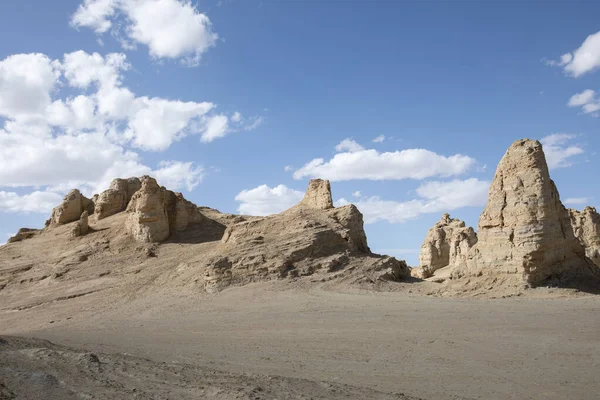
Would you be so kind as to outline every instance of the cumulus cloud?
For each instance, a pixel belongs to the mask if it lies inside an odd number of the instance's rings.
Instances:
[[[553,134],[545,137],[540,140],[543,146],[544,151],[549,169],[554,169],[568,167],[572,165],[570,159],[574,156],[584,153],[584,149],[578,144],[569,145],[568,142],[572,141],[577,136],[572,134],[559,134]]]
[[[371,141],[375,143],[380,143],[384,141],[387,138],[383,135],[380,135],[376,137]]]
[[[352,194],[353,197],[361,197],[361,191],[354,191]]]
[[[19,212],[28,213],[32,212],[39,213],[48,213],[57,205],[62,201],[62,196],[56,193],[44,191],[35,191],[31,193],[23,195],[20,195],[15,192],[0,191],[0,212]]]
[[[362,146],[352,139],[348,138],[343,140],[337,145],[336,144],[335,150],[338,152],[354,152],[363,151],[364,149]]]
[[[563,200],[563,203],[567,205],[586,205],[590,203],[590,198],[588,197],[571,197]]]
[[[158,165],[158,169],[152,172],[159,184],[173,190],[177,190],[181,188],[185,188],[189,191],[191,191],[201,182],[205,175],[205,171],[203,167],[197,166],[192,162],[161,161]]]
[[[44,54],[36,53],[11,55],[0,62],[0,116],[9,118],[42,114],[51,101],[50,94],[58,83],[61,72],[53,66],[53,61]]]
[[[569,99],[568,106],[571,107],[581,107],[582,111],[587,114],[591,114],[597,116],[598,111],[600,111],[600,99],[594,90],[588,89],[580,93],[574,95]]]
[[[335,202],[336,207],[352,203],[355,204],[364,215],[364,219],[367,224],[383,221],[387,221],[391,223],[402,223],[415,218],[423,214],[444,212],[471,206],[478,207],[486,204],[490,182],[473,178],[464,180],[455,180],[442,182],[436,181],[427,182],[418,187],[416,191],[420,198],[404,201],[384,200],[377,196],[365,198],[355,202],[350,202],[343,198]]]
[[[320,178],[338,181],[357,179],[382,180],[423,179],[436,176],[443,177],[448,177],[462,174],[475,165],[475,159],[459,154],[446,157],[425,149],[408,149],[400,151],[381,153],[373,149],[365,150],[358,150],[353,152],[348,151],[336,154],[329,162],[321,158],[314,159],[294,172],[294,179],[300,179],[307,177]]]
[[[61,60],[53,60],[42,54],[26,54],[10,56],[0,62],[0,136],[0,188],[30,188],[36,192],[22,199],[22,211],[33,211],[27,200],[39,200],[41,204],[57,204],[48,193],[55,192],[62,193],[76,186],[88,195],[105,190],[114,177],[127,177],[148,174],[156,176],[163,184],[174,190],[193,190],[201,181],[206,171],[202,167],[190,162],[174,161],[162,161],[154,168],[143,163],[140,155],[135,149],[158,151],[168,148],[173,142],[190,135],[204,135],[210,128],[209,122],[214,116],[212,103],[163,99],[156,97],[137,96],[123,85],[123,73],[130,68],[123,54],[102,55],[78,51],[64,55]],[[15,191],[4,191],[4,210],[15,210]]]
[[[111,30],[113,36],[117,37],[125,49],[130,49],[139,44],[147,46],[151,56],[155,58],[181,59],[186,65],[198,65],[201,55],[216,44],[218,36],[213,30],[211,20],[204,14],[199,12],[190,0],[85,0],[71,17],[71,23],[75,28],[86,27],[101,35]],[[122,25],[124,32],[120,32]]]
[[[564,72],[574,77],[578,77],[595,70],[600,67],[600,32],[596,32],[596,33],[589,35],[584,41],[579,48],[570,53],[566,53],[561,56],[560,61],[547,61],[548,65],[564,67]]]
[[[240,203],[238,210],[241,214],[245,214],[263,216],[282,212],[296,204],[302,200],[304,193],[300,191],[288,188],[287,186],[281,184],[272,188],[266,185],[262,185],[252,189],[241,191],[234,199]]]
[[[226,115],[211,113],[216,106],[210,102],[203,102],[172,100],[155,97],[137,96],[123,84],[123,75],[130,67],[124,55],[113,53],[103,56],[97,53],[89,54],[82,51],[64,54],[63,60],[51,60],[42,54],[31,54],[12,56],[0,62],[0,116],[6,117],[12,126],[20,125],[47,134],[55,126],[70,134],[84,130],[109,132],[112,141],[149,151],[161,151],[169,147],[172,143],[190,135],[200,135],[202,142],[209,142],[237,131],[255,129],[263,120],[258,116],[243,118],[239,112],[233,113],[233,126]],[[70,94],[74,91],[81,90],[82,94],[52,100],[53,96],[60,95],[60,89]],[[4,130],[9,131],[9,127],[5,124]]]

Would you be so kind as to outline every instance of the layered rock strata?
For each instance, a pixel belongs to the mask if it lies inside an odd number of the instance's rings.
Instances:
[[[598,270],[590,267],[591,263],[585,256],[583,248],[574,236],[568,212],[561,202],[556,186],[550,177],[542,146],[538,141],[523,139],[512,144],[498,165],[489,193],[488,202],[479,220],[478,229],[478,243],[469,250],[466,264],[457,266],[452,274],[453,279],[468,276],[491,276],[508,275],[517,277],[519,281],[528,286],[551,285],[574,278],[595,277]]]

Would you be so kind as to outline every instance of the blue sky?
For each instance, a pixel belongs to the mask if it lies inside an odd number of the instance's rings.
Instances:
[[[22,226],[40,227],[69,188],[79,187],[87,196],[105,189],[112,178],[149,173],[198,204],[230,212],[267,213],[280,211],[297,201],[311,177],[329,178],[337,204],[356,203],[365,215],[370,248],[417,263],[418,250],[428,229],[446,211],[476,227],[496,165],[512,141],[525,137],[543,140],[561,197],[576,208],[600,205],[600,190],[597,185],[600,101],[597,94],[600,62],[600,5],[590,2],[430,2],[209,0],[192,3],[180,0],[73,0],[57,2],[26,1],[0,3],[0,36],[9,39],[0,41],[0,150],[0,243]]]

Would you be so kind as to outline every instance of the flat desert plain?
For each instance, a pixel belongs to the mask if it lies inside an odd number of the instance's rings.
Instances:
[[[322,285],[308,287],[278,282],[232,287],[218,294],[151,291],[142,296],[112,295],[108,290],[19,310],[3,308],[0,320],[0,335],[7,335],[0,343],[0,398],[43,398],[51,392],[55,398],[131,398],[166,399],[187,398],[302,399],[357,398],[432,399],[597,399],[600,391],[600,297],[588,295],[548,298],[458,299],[428,296],[417,289],[425,283],[414,283],[415,291],[379,292],[353,289],[333,291]]]

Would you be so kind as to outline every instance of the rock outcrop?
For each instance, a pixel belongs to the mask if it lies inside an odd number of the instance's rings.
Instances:
[[[129,215],[127,221],[127,229],[137,241],[144,242],[160,242],[166,240],[170,234],[170,226],[163,191],[154,178],[144,175],[141,179],[141,188],[134,194],[129,203],[126,210]]]
[[[127,206],[133,195],[136,192],[141,188],[141,181],[137,178],[122,179],[118,178],[112,181],[109,188],[98,196],[94,203],[95,203],[94,213],[96,214],[96,218],[99,220],[123,211],[126,210]]]
[[[49,221],[49,226],[61,225],[79,220],[82,213],[86,211],[90,214],[94,212],[94,203],[89,199],[82,195],[79,190],[73,188],[65,197],[60,205],[53,209],[51,217]]]
[[[326,210],[334,208],[332,199],[330,183],[328,180],[314,179],[309,182],[309,186],[303,199],[296,207],[320,210]]]
[[[77,237],[86,235],[89,231],[88,217],[89,215],[87,211],[84,211],[81,215],[79,220],[73,227],[70,234],[71,237]]]
[[[328,181],[315,180],[310,182],[305,198],[301,203],[281,213],[261,218],[255,218],[228,226],[214,257],[207,261],[207,270],[205,278],[205,289],[209,292],[218,291],[231,284],[241,284],[259,280],[307,276],[320,273],[326,274],[340,271],[358,269],[371,279],[399,280],[409,275],[409,269],[404,262],[393,258],[374,255],[370,252],[363,227],[363,216],[353,204],[334,209],[331,199],[330,185]]]
[[[38,229],[26,228],[20,228],[16,235],[11,237],[10,237],[7,242],[10,243],[19,242],[24,240],[29,239],[37,235],[42,231]]]
[[[421,248],[419,256],[420,266],[412,270],[411,274],[415,277],[423,279],[431,277],[436,270],[449,266],[459,265],[465,262],[469,250],[477,241],[477,237],[472,227],[466,227],[464,222],[458,219],[450,218],[450,214],[444,214],[441,219],[429,230]]]
[[[203,217],[195,204],[185,199],[181,193],[173,192],[162,187],[162,193],[165,203],[169,224],[169,229],[172,234],[185,230],[191,225],[200,223],[203,221]]]
[[[178,232],[186,230],[191,225],[203,222],[203,217],[195,204],[185,199],[181,193],[176,193],[159,186],[155,179],[145,175],[141,180],[141,188],[134,193],[127,207],[128,216],[127,228],[136,240],[143,242],[161,242]]]
[[[595,208],[587,206],[583,211],[569,209],[569,213],[574,235],[577,238],[584,249],[587,257],[593,261],[596,265],[600,267],[600,215]]]
[[[575,238],[566,208],[561,203],[557,189],[550,177],[542,146],[538,141],[523,139],[512,144],[498,165],[490,190],[487,204],[479,219],[478,230],[478,243],[469,250],[466,265],[457,266],[451,275],[454,280],[467,276],[515,277],[516,281],[528,286],[552,285],[578,278],[596,276],[597,270],[585,256],[583,248]]]

